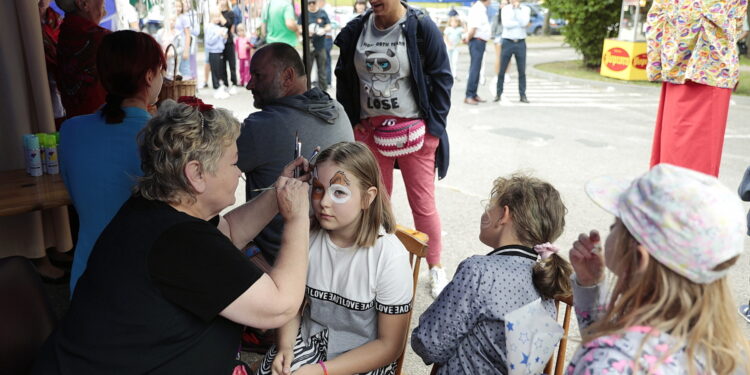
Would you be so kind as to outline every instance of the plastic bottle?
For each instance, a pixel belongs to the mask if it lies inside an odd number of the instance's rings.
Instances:
[[[38,140],[39,150],[40,148],[39,154],[41,158],[41,163],[42,171],[43,173],[47,173],[46,166],[47,168],[46,159],[46,153],[44,148],[45,146],[44,141],[46,134],[44,133],[36,133],[36,137]]]
[[[45,134],[44,138],[45,140],[45,149],[46,173],[53,175],[54,174],[59,174],[58,154],[57,150],[57,146],[54,134]]]
[[[41,158],[41,152],[39,143],[39,139],[33,134],[24,135],[24,148],[26,153],[27,171],[28,174],[35,177],[40,176],[43,174]]]

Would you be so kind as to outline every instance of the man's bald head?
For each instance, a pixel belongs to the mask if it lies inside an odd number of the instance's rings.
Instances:
[[[285,43],[271,43],[262,47],[254,54],[253,59],[258,59],[265,63],[272,63],[276,65],[280,71],[288,68],[292,68],[298,77],[305,75],[305,68],[299,53],[291,46]]]

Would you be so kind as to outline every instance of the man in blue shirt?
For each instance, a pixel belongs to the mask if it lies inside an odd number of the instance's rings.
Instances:
[[[326,33],[331,31],[330,19],[325,11],[319,8],[316,0],[308,0],[308,27],[307,31],[311,37],[312,47],[312,56],[317,67],[318,76],[317,85],[322,91],[326,92],[328,87],[327,74],[327,57],[325,43]],[[300,17],[300,24],[302,22]]]
[[[521,6],[520,0],[511,0],[510,6],[504,6],[501,11],[501,17],[503,28],[502,34],[501,63],[497,84],[497,94],[494,100],[496,102],[500,102],[503,89],[505,72],[510,61],[511,57],[515,55],[518,72],[518,80],[520,99],[521,103],[529,103],[525,93],[526,89],[526,78],[525,74],[526,56],[526,28],[530,21],[530,8],[526,6]]]

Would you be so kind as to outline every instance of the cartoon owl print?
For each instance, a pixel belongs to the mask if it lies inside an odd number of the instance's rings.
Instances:
[[[371,85],[365,87],[370,96],[387,98],[391,97],[391,91],[398,91],[398,75],[400,64],[395,52],[389,48],[385,53],[381,52],[369,51],[365,51],[365,65],[368,72],[371,73]]]

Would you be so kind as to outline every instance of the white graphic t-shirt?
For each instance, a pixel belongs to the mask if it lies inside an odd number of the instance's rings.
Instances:
[[[302,337],[306,340],[324,330],[328,329],[328,360],[367,343],[377,338],[377,317],[379,312],[387,314],[404,314],[409,312],[412,295],[412,274],[407,251],[394,234],[384,234],[378,238],[374,246],[367,248],[352,247],[342,248],[335,245],[325,230],[311,231],[306,296],[309,303],[303,313],[301,328]]]
[[[412,87],[411,72],[407,52],[406,41],[400,25],[406,20],[406,15],[388,29],[380,30],[374,24],[374,17],[369,17],[358,40],[354,61],[360,85],[361,118],[367,118],[386,115],[402,118],[420,118],[420,113]]]

